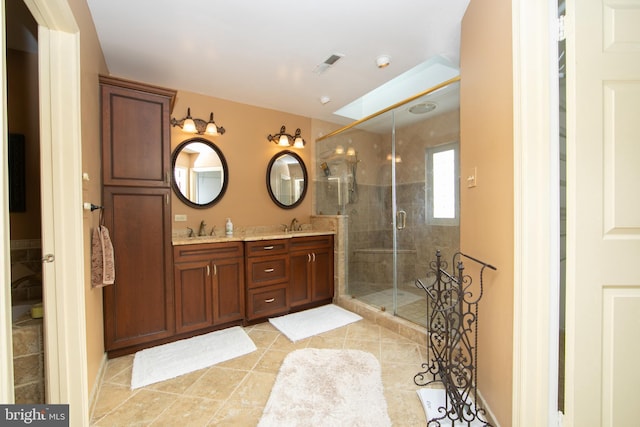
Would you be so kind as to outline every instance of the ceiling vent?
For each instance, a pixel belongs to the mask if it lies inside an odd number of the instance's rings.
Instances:
[[[335,53],[334,53],[320,64],[316,66],[315,70],[314,68],[314,73],[318,74],[322,74],[323,73],[332,66],[340,59],[344,56],[343,54]]]

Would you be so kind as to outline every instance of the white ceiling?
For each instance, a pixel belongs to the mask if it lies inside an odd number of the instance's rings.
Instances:
[[[438,55],[455,67],[459,67],[460,22],[470,0],[190,0],[87,0],[111,75],[338,123],[352,122],[332,113],[361,97],[384,83]],[[322,74],[313,71],[332,54],[345,55]],[[376,58],[382,54],[390,56],[391,64],[382,70],[376,67]],[[320,96],[328,96],[332,100],[323,106]]]

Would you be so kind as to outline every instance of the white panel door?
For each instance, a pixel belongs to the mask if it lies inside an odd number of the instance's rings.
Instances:
[[[566,424],[574,426],[638,426],[638,403],[640,376],[637,361],[640,350],[640,54],[640,0],[567,0],[567,338],[567,367]]]

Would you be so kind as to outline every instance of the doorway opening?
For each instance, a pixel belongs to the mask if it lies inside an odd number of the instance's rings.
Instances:
[[[43,314],[43,283],[42,266],[40,180],[40,148],[38,64],[38,25],[22,0],[6,2],[5,26],[7,30],[6,49],[5,53],[7,78],[7,120],[9,135],[8,141],[9,201],[12,328],[15,402],[20,404],[45,403],[45,390]]]

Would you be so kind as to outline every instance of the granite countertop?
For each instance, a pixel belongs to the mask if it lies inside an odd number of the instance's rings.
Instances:
[[[232,237],[220,236],[201,236],[189,237],[179,236],[171,238],[174,246],[181,245],[208,243],[257,241],[264,240],[287,239],[297,237],[315,236],[324,235],[333,235],[336,231],[326,230],[302,230],[291,232],[278,231],[256,232],[245,232],[243,231],[235,233]]]

